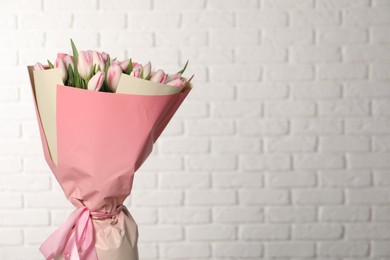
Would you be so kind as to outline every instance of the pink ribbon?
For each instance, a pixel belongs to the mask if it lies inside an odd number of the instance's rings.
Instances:
[[[44,255],[46,260],[52,260],[59,256],[63,255],[65,260],[98,260],[98,259],[95,247],[94,234],[94,228],[91,217],[94,219],[100,219],[115,218],[122,210],[122,205],[114,211],[110,213],[92,212],[85,207],[79,208],[72,213],[65,223],[58,228],[40,247],[40,251]]]

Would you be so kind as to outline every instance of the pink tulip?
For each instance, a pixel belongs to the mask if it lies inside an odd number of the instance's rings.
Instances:
[[[117,86],[119,82],[119,80],[122,74],[122,68],[117,64],[111,64],[107,72],[107,84],[109,88],[112,92],[116,92]]]
[[[143,70],[143,66],[140,64],[135,64],[137,65],[133,66],[133,70],[130,74],[130,76],[137,77],[135,78],[140,78],[141,72]]]
[[[166,75],[163,70],[159,69],[161,70],[156,71],[158,72],[153,73],[150,79],[150,81],[159,83],[164,84],[164,83],[166,79]]]
[[[44,66],[40,63],[36,63],[34,66],[34,70],[45,70]]]
[[[78,70],[80,75],[84,80],[88,80],[90,78],[91,72],[93,65],[93,61],[92,52],[90,51],[80,51],[78,57]]]
[[[176,73],[176,74],[169,75],[166,80],[166,82],[168,82],[172,81],[176,79],[180,79],[181,78],[181,74],[180,73]]]
[[[104,63],[106,63],[109,58],[109,55],[107,53],[103,52],[100,53],[103,59]]]
[[[99,52],[93,51],[92,55],[93,59],[93,66],[95,66],[95,72],[99,71],[99,65],[100,67],[100,71],[104,71],[105,65],[105,64],[104,60],[102,56]]]
[[[143,68],[143,79],[148,79],[151,73],[151,62],[148,62]]]
[[[184,87],[186,83],[185,81],[179,78],[180,79],[175,79],[171,81],[166,83],[166,85],[174,86],[179,87]]]
[[[127,59],[125,60],[121,62],[120,61],[120,65],[123,71],[126,71],[129,63],[129,59]]]
[[[88,90],[95,91],[99,91],[102,85],[103,85],[105,74],[104,76],[104,72],[100,71],[98,71],[89,81],[87,87]]]
[[[55,62],[55,68],[57,68],[59,70],[61,77],[64,83],[66,80],[68,75],[67,74],[67,70],[64,62],[62,58],[57,58]]]
[[[67,69],[70,64],[71,67],[73,71],[74,69],[73,57],[69,55],[67,55],[63,58],[65,65]]]

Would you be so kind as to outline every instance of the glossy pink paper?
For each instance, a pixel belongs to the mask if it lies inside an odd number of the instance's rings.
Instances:
[[[91,211],[107,213],[115,211],[124,201],[131,191],[135,171],[140,167],[152,150],[153,145],[191,89],[186,87],[181,93],[170,95],[149,96],[126,94],[95,92],[64,86],[57,85],[56,103],[57,123],[58,167],[52,162],[41,121],[37,104],[35,98],[34,79],[30,70],[30,78],[32,84],[35,104],[45,158],[68,199],[79,209],[84,207]],[[127,248],[136,247],[138,234],[136,225],[130,214],[125,214],[121,212],[118,217],[118,223],[107,225],[108,221],[102,220],[93,221],[96,247],[98,255],[104,255],[104,259],[138,259],[138,254],[130,258],[123,254]],[[126,239],[119,237],[115,238],[115,234],[131,232]],[[125,248],[119,251],[109,247]],[[104,238],[108,233],[113,238]],[[60,254],[54,257],[62,257]]]

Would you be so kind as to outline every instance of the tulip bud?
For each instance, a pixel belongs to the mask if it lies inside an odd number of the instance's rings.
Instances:
[[[143,66],[141,64],[137,64],[133,67],[133,71],[130,74],[130,76],[137,77],[135,78],[140,78],[141,72],[143,70]]]
[[[151,72],[151,62],[148,62],[143,68],[143,79],[149,79]]]
[[[63,59],[63,60],[65,64],[65,65],[67,69],[70,64],[71,67],[73,71],[74,69],[73,57],[69,55],[66,55]]]
[[[92,53],[89,51],[80,51],[78,57],[78,70],[80,75],[84,80],[88,80],[90,78],[91,72],[93,65]]]
[[[34,66],[34,70],[45,70],[44,66],[40,63],[36,63]]]
[[[123,71],[126,71],[129,63],[129,59],[127,59],[125,60],[121,62],[120,61],[120,65]]]
[[[150,81],[159,83],[164,84],[164,83],[166,79],[166,75],[163,70],[159,69],[161,70],[156,71],[158,72],[153,73],[150,79]]]
[[[93,66],[95,66],[95,72],[99,71],[99,67],[100,67],[100,71],[104,71],[105,65],[105,64],[104,60],[102,56],[99,52],[93,51],[92,55],[93,57]]]
[[[105,74],[104,76],[104,72],[100,71],[98,71],[89,81],[87,87],[88,90],[95,91],[99,91],[102,85],[103,85]]]
[[[109,58],[109,55],[107,53],[103,52],[100,53],[103,59],[104,63],[106,63]]]
[[[168,82],[172,81],[176,79],[180,79],[181,78],[181,74],[177,73],[175,74],[169,75],[166,80],[166,82]]]
[[[107,83],[108,87],[112,92],[116,92],[117,86],[119,82],[119,80],[122,74],[122,68],[117,64],[111,64],[107,72]]]
[[[61,77],[64,83],[66,80],[68,75],[67,74],[67,70],[64,62],[63,59],[59,58],[57,58],[55,62],[55,68],[57,68],[59,70]]]
[[[178,79],[176,79],[166,83],[166,85],[174,86],[179,87],[184,87],[186,83],[186,82],[180,78]]]

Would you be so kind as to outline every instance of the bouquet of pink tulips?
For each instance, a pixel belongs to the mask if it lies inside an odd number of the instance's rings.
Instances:
[[[50,236],[42,245],[40,249],[45,259],[86,260],[138,260],[137,244],[138,238],[137,226],[129,211],[123,205],[123,201],[130,195],[135,171],[141,166],[152,150],[153,145],[192,88],[190,81],[182,77],[188,63],[177,73],[170,75],[161,70],[153,71],[150,62],[143,66],[130,60],[120,61],[110,58],[105,52],[83,51],[78,52],[72,41],[73,55],[59,54],[54,64],[49,61],[47,67],[39,63],[28,68],[45,159],[70,202],[77,208],[63,225]]]

